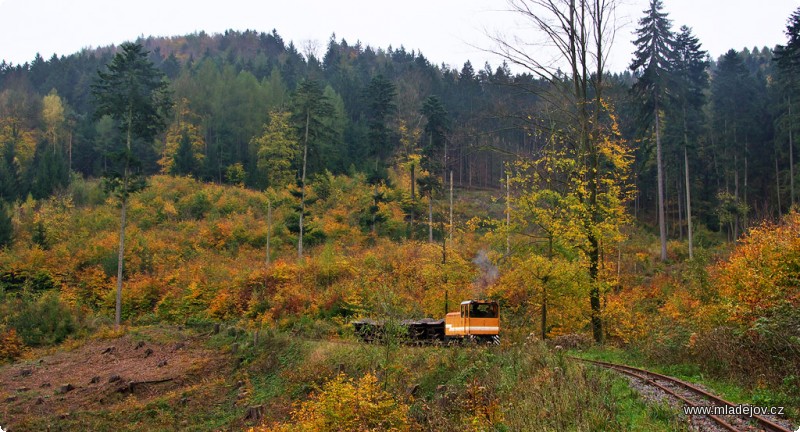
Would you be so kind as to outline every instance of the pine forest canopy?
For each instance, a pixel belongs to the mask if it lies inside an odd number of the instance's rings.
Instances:
[[[207,181],[240,183],[250,188],[281,187],[302,173],[304,126],[297,99],[302,82],[315,81],[330,106],[313,119],[306,159],[309,178],[327,170],[333,173],[366,172],[381,179],[387,167],[421,154],[424,169],[432,170],[444,181],[443,173],[452,171],[456,187],[500,188],[508,164],[520,156],[537,157],[550,138],[533,130],[529,119],[547,119],[543,104],[549,82],[527,73],[512,74],[508,66],[472,65],[468,60],[459,70],[437,65],[421,53],[398,48],[378,49],[331,38],[322,56],[303,55],[294,44],[285,42],[277,32],[229,31],[222,34],[199,33],[176,37],[149,37],[138,40],[157,69],[165,76],[176,107],[166,123],[166,131],[132,148],[144,174],[164,173],[187,174]],[[691,191],[693,221],[735,235],[754,220],[777,217],[796,201],[797,174],[793,162],[798,123],[796,70],[797,12],[787,28],[787,46],[732,50],[716,61],[705,58],[701,43],[688,29],[654,25],[664,40],[638,33],[640,48],[658,46],[658,54],[648,63],[638,54],[632,71],[610,74],[602,81],[606,100],[616,109],[620,135],[633,146],[636,197],[629,205],[637,218],[656,227],[660,212],[668,239],[687,235],[687,191]],[[117,119],[92,115],[98,109],[90,88],[118,48],[108,47],[47,59],[38,56],[29,64],[0,66],[0,195],[6,202],[24,198],[29,193],[41,197],[69,182],[69,171],[97,178],[109,169],[111,144],[123,140]],[[659,133],[662,161],[658,163],[652,121],[663,117]],[[653,106],[653,94],[660,94],[658,110],[641,108]],[[659,88],[643,101],[641,89]],[[662,212],[657,211],[659,195],[663,197]]]

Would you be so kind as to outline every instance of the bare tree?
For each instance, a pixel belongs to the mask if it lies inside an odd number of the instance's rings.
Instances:
[[[615,24],[616,0],[508,0],[509,11],[522,18],[532,31],[528,39],[501,35],[490,36],[495,44],[495,48],[488,50],[502,57],[508,62],[524,69],[548,84],[532,90],[560,111],[558,128],[564,134],[565,142],[576,148],[583,166],[575,172],[586,186],[580,197],[586,210],[582,223],[586,244],[583,248],[588,258],[588,271],[593,282],[590,290],[591,320],[594,339],[600,343],[603,338],[599,284],[597,282],[600,257],[600,241],[596,227],[601,222],[602,214],[598,201],[601,186],[598,171],[601,167],[598,144],[602,137],[598,130],[605,104],[603,98],[605,67],[608,52],[612,45],[616,29]]]

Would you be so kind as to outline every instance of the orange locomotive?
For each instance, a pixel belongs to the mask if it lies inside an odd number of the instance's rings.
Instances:
[[[405,320],[399,323],[405,330],[405,338],[411,342],[422,343],[440,341],[451,342],[465,340],[473,340],[491,343],[499,343],[499,333],[500,329],[499,316],[499,307],[497,301],[477,300],[468,300],[460,303],[460,311],[446,314],[445,319],[436,320],[428,318],[417,320]],[[370,342],[383,339],[385,335],[384,323],[366,319],[353,322],[355,332],[365,341]]]
[[[497,302],[493,301],[469,300],[460,303],[460,312],[455,312],[447,313],[445,319],[444,335],[445,339],[460,338],[472,338],[495,342],[499,342],[499,308]]]

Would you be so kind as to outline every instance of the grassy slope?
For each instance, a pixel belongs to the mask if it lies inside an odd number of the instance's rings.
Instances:
[[[662,431],[681,430],[684,423],[672,413],[644,405],[622,380],[612,374],[576,365],[542,345],[506,344],[500,347],[469,346],[449,347],[375,346],[348,340],[306,340],[284,333],[262,332],[254,346],[252,333],[231,328],[214,335],[208,329],[190,330],[153,326],[130,329],[126,338],[147,341],[148,346],[169,345],[177,341],[195,340],[197,349],[212,349],[220,359],[220,370],[206,373],[202,380],[185,379],[181,386],[159,390],[155,388],[111,401],[44,412],[16,412],[2,419],[2,424],[15,430],[240,430],[256,423],[244,419],[247,406],[263,405],[266,409],[263,423],[289,420],[293,407],[340,372],[356,377],[373,371],[398,403],[409,404],[412,419],[420,430],[620,430]],[[118,339],[102,340],[99,345],[120,343]]]

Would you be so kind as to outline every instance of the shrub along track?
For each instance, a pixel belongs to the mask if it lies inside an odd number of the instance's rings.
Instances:
[[[736,407],[739,406],[720,398],[698,387],[681,380],[635,367],[599,361],[570,357],[573,359],[616,371],[640,381],[645,385],[654,387],[680,401],[684,406],[695,407],[721,406]],[[705,416],[693,416],[692,420],[701,430],[724,430],[736,432],[760,430],[772,432],[795,432],[789,428],[763,416],[757,415],[750,416],[746,415],[723,415],[719,416],[710,414]],[[703,417],[710,419],[705,421],[699,419]],[[753,419],[758,425],[752,424]]]

